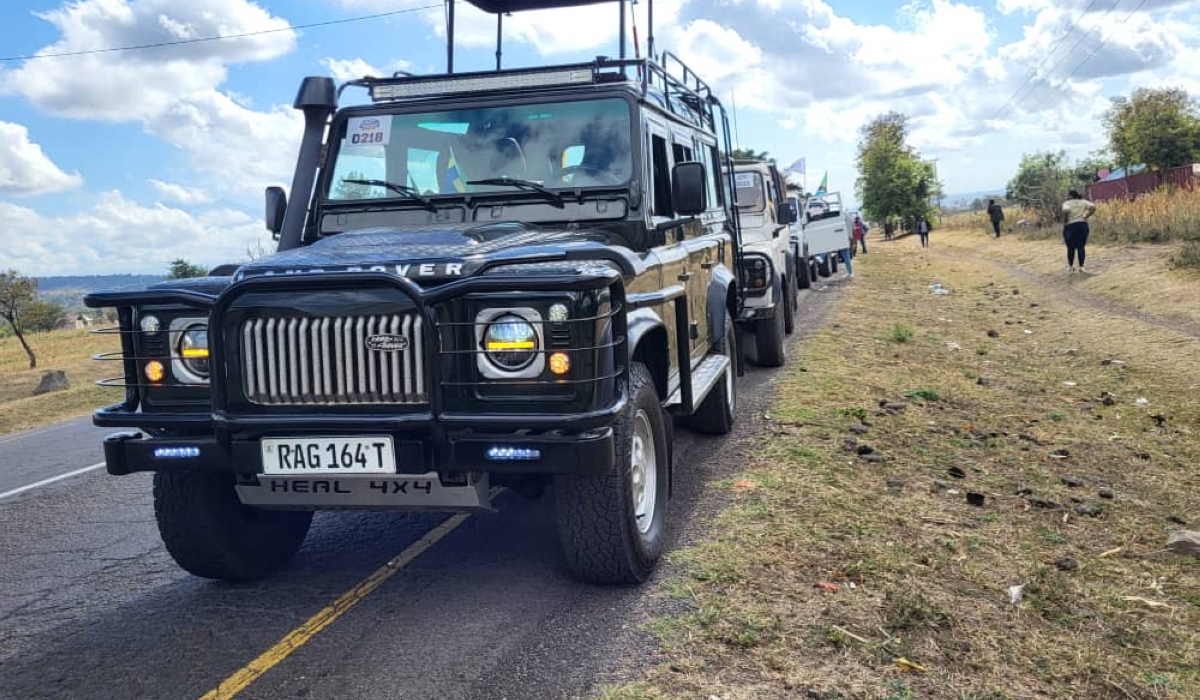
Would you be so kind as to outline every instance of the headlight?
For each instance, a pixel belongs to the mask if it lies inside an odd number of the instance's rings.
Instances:
[[[513,313],[507,313],[493,320],[487,327],[482,340],[488,359],[500,369],[511,372],[517,372],[529,366],[539,354],[539,340],[536,328],[525,319]]]
[[[185,369],[200,379],[207,380],[210,372],[207,327],[193,324],[180,334],[178,346],[178,354]]]

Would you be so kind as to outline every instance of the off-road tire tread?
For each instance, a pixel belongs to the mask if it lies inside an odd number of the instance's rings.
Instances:
[[[244,508],[236,495],[233,475],[184,471],[155,472],[153,490],[155,515],[162,540],[167,550],[180,567],[197,576],[228,581],[243,582],[262,578],[284,567],[301,546],[311,524],[312,512],[255,510],[256,522],[246,523]]]
[[[811,265],[809,259],[806,258],[801,260],[797,266],[797,284],[799,289],[810,289],[812,284],[811,273]]]
[[[662,461],[669,456],[663,411],[650,372],[643,364],[635,362],[630,367],[630,404],[615,428],[615,464],[611,472],[598,476],[561,475],[555,478],[555,502],[559,539],[567,567],[574,577],[586,583],[605,584],[638,584],[648,577],[661,554],[663,526],[658,527],[648,546],[643,547],[632,514],[633,505],[626,472],[630,467],[631,434],[634,414],[639,405],[647,411],[656,440],[656,453]],[[662,467],[658,482],[660,504],[656,513],[661,522],[665,520],[666,494],[668,487],[668,469]]]
[[[793,335],[796,326],[795,321],[797,291],[795,285],[789,279],[782,287],[784,299],[785,322],[784,327],[785,335]]]
[[[782,367],[786,361],[784,325],[780,316],[785,311],[782,304],[776,308],[775,317],[768,319],[762,319],[755,322],[755,338],[758,364],[764,367]]]
[[[830,266],[832,259],[830,255],[827,253],[824,262],[818,262],[817,267],[818,273],[820,277],[828,277],[832,275],[831,267]]]

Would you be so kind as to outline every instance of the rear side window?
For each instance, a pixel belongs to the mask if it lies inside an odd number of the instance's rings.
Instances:
[[[653,216],[673,217],[673,210],[671,202],[670,171],[666,139],[662,136],[651,135],[651,150],[654,190],[654,197]]]

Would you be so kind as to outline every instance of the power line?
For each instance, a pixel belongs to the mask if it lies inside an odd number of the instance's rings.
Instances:
[[[183,45],[234,39],[349,23],[375,19],[438,8],[442,4],[435,4],[368,15],[289,26],[284,28],[267,29],[236,34],[222,35],[127,46],[85,50],[69,52],[48,53],[18,56],[0,57],[0,62],[9,62],[51,58],[77,57],[87,55],[160,48]]]
[[[1085,64],[1089,62],[1112,35],[1102,36],[1100,41],[1088,56],[1075,67],[1070,74],[1066,75],[1066,79],[1073,77]],[[1147,0],[1140,0],[1138,4],[1133,10],[1128,13],[1121,23],[1122,24],[1129,21],[1141,8],[1145,4]]]
[[[1030,74],[1022,85],[1004,105],[993,115],[992,120],[999,118],[1005,111],[1011,105],[1010,113],[1022,104],[1031,96],[1036,88],[1045,82],[1046,78],[1038,75],[1041,68],[1053,55],[1056,51],[1052,50]],[[1064,63],[1087,37],[1091,35],[1101,24],[1108,15],[1120,4],[1121,0],[1114,0],[1110,6],[1088,30],[1082,33],[1073,45],[1046,71],[1045,75],[1050,75]],[[1092,0],[1088,7],[1072,25],[1072,30],[1078,23],[1091,9],[1098,0]],[[1037,80],[1028,92],[1021,96],[1022,91],[1036,76]],[[1055,48],[1070,36],[1071,28],[1059,41]]]

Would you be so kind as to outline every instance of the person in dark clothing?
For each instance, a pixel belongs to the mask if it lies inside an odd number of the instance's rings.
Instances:
[[[890,217],[885,220],[884,229],[884,234],[885,240],[892,240],[895,228],[895,224]]]
[[[930,225],[928,221],[925,217],[920,217],[917,221],[916,228],[919,235],[922,247],[929,247],[929,237]]]
[[[991,199],[987,208],[987,212],[993,228],[995,237],[1000,237],[1001,233],[1001,224],[1004,219],[1004,214],[1001,206],[993,199]]]
[[[1089,231],[1088,219],[1096,211],[1096,205],[1085,199],[1075,190],[1070,190],[1066,201],[1062,206],[1064,228],[1063,233],[1064,241],[1067,247],[1068,261],[1068,272],[1072,274],[1075,270],[1075,259],[1077,254],[1079,263],[1079,272],[1085,273],[1085,249]]]

